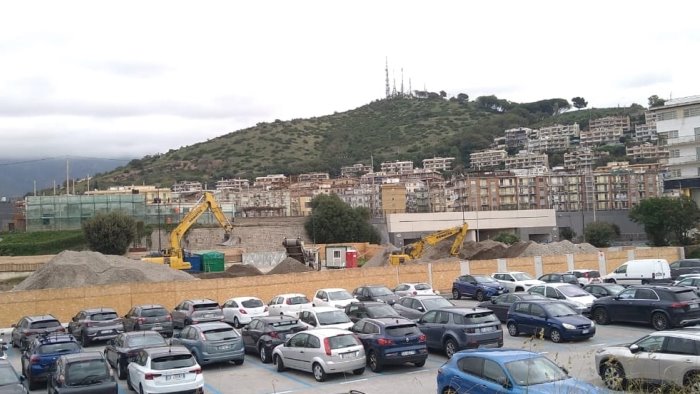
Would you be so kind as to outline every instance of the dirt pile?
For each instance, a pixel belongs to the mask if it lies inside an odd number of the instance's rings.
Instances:
[[[283,260],[271,270],[266,275],[277,274],[282,274],[299,272],[303,272],[312,271],[313,269],[307,266],[295,259],[290,257],[288,257]]]
[[[575,244],[567,240],[555,242],[544,244],[540,244],[530,241],[528,247],[519,255],[524,257],[529,256],[533,256],[575,254],[584,254],[597,253],[600,251],[595,247],[588,243]]]
[[[201,279],[211,279],[226,278],[245,277],[249,276],[264,275],[260,270],[253,266],[245,264],[234,264],[224,271],[222,272],[215,272],[197,273],[193,275]]]
[[[86,251],[82,252],[64,251],[54,257],[19,284],[12,290],[28,290],[52,288],[68,288],[132,282],[159,282],[185,280],[195,280],[193,276],[185,272],[173,269],[165,265],[144,262],[127,258],[122,256],[104,255],[100,253]]]

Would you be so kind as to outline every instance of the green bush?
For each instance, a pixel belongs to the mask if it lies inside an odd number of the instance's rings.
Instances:
[[[35,255],[56,254],[66,250],[85,250],[87,243],[82,231],[78,230],[71,230],[69,231],[48,231],[17,233],[9,233],[0,235],[0,255],[9,256],[26,256]]]
[[[510,233],[502,232],[497,235],[493,240],[504,243],[510,245],[514,244],[520,240],[519,237],[514,234]]]

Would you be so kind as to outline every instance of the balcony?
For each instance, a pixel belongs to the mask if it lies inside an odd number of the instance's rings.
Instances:
[[[676,138],[670,138],[666,141],[669,147],[675,146],[686,145],[700,145],[700,136],[695,135],[697,136],[684,136]]]

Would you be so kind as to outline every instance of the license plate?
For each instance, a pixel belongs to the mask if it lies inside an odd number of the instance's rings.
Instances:
[[[696,309],[698,308],[698,304],[689,304],[689,308],[692,309]]]
[[[206,318],[210,318],[214,316],[214,314],[205,314],[204,317]]]
[[[413,355],[417,352],[413,351],[404,351],[400,353],[402,357],[403,356]]]
[[[491,326],[487,327],[482,327],[480,330],[481,333],[485,333],[495,331],[495,327]]]
[[[218,347],[219,350],[227,350],[231,348],[231,346],[229,345],[223,345]]]
[[[151,328],[153,329],[151,330],[162,330],[162,326],[155,326]]]
[[[171,375],[166,375],[166,381],[176,380],[180,380],[184,379],[185,375],[186,374],[175,374]]]
[[[589,332],[589,330],[587,329],[583,330],[582,329],[582,334],[588,334]]]
[[[113,331],[111,330],[103,330],[102,329],[101,334],[109,334]]]
[[[355,356],[356,352],[349,352],[347,353],[342,353],[340,354],[341,358],[345,359],[346,358],[350,358]]]

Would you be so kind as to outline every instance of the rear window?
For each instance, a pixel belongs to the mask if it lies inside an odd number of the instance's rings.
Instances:
[[[562,276],[563,280],[568,281],[572,281],[577,279],[577,277],[575,275],[571,274],[565,274],[563,275]]]
[[[416,284],[415,287],[416,290],[429,290],[431,289],[430,285],[423,283],[418,283],[420,284]]]
[[[587,277],[592,278],[598,278],[600,277],[600,273],[597,271],[589,271]]]
[[[675,292],[678,301],[689,301],[698,299],[698,297],[696,293],[692,290],[689,290],[685,291]]]
[[[485,312],[483,313],[468,314],[463,316],[459,315],[454,315],[455,319],[457,324],[474,324],[493,323],[500,322],[493,312]],[[460,318],[462,318],[462,322],[457,321]]]
[[[355,346],[359,345],[354,335],[346,334],[348,335],[340,335],[329,338],[330,349],[338,349]]]
[[[270,328],[269,325],[267,331],[288,332],[297,332],[305,329],[306,326],[299,324],[297,319],[290,321],[285,321],[272,323]]]
[[[367,312],[370,317],[374,318],[399,316],[398,312],[394,309],[386,304],[380,305],[367,306]]]
[[[151,364],[151,368],[154,370],[166,370],[180,368],[190,367],[195,365],[195,360],[191,354],[179,354],[175,355],[158,356],[152,359]]]
[[[262,301],[257,299],[249,299],[251,300],[246,300],[242,302],[241,303],[242,306],[246,308],[252,308],[263,307],[264,305]]]
[[[102,360],[97,359],[93,360],[87,360],[75,362],[72,362],[68,365],[66,373],[66,379],[69,385],[84,385],[98,382],[109,378],[109,372],[106,363]]]
[[[210,330],[204,332],[205,339],[213,341],[218,340],[228,340],[238,338],[238,333],[231,328],[222,328],[218,329]]]
[[[310,301],[304,296],[294,296],[296,297],[292,297],[288,298],[288,304],[295,305],[309,303]]]
[[[91,315],[90,316],[90,320],[95,321],[104,321],[116,319],[118,318],[118,315],[114,312],[98,312],[100,313],[95,313]]]
[[[351,321],[347,315],[341,310],[336,311],[318,312],[317,315],[318,320],[321,325],[339,324],[343,323],[347,323]]]
[[[197,304],[193,305],[193,310],[196,311],[206,310],[219,309],[219,305],[216,303],[200,303],[202,304]]]
[[[44,344],[37,349],[37,354],[45,354],[64,353],[75,352],[80,351],[80,347],[78,343],[74,342],[61,342],[57,343]]]
[[[162,308],[154,308],[150,309],[146,309],[142,310],[142,312],[141,316],[144,317],[155,317],[164,316],[168,315],[168,311],[166,309]]]
[[[420,335],[421,332],[415,324],[406,325],[390,326],[386,327],[386,331],[387,335],[395,337],[402,337],[412,335]]]
[[[157,345],[163,345],[163,346],[167,345],[166,341],[162,336],[158,334],[159,335],[146,335],[128,336],[126,342],[128,347],[139,347]]]
[[[30,324],[30,328],[33,329],[40,329],[51,328],[61,326],[61,323],[57,320],[45,320],[43,321],[39,321],[33,322]]]

